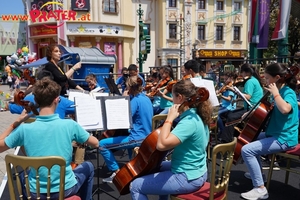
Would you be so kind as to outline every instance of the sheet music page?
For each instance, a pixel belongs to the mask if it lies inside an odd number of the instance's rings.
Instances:
[[[130,122],[129,117],[131,117],[129,114],[129,105],[128,100],[121,98],[119,99],[106,99],[105,102],[106,113],[107,123],[107,128],[108,130],[113,129],[126,129],[130,127]]]
[[[105,96],[109,96],[109,93],[105,93],[95,92],[91,92],[90,95],[95,99],[98,97]]]
[[[84,96],[86,97],[75,97],[76,109],[76,117],[77,121],[84,129],[89,130],[103,129],[103,126],[102,113],[100,101],[93,98],[89,96]]]
[[[74,98],[77,97],[89,97],[89,94],[81,91],[80,90],[76,91],[72,90],[73,91],[70,90],[68,95],[68,99],[72,101],[74,101]]]
[[[249,106],[249,107],[253,107],[253,106],[245,97],[239,89],[235,86],[234,85],[234,89],[238,94]]]
[[[192,78],[190,79],[195,86],[200,87],[205,87],[209,92],[209,99],[213,107],[215,106],[219,106],[220,104],[217,97],[213,81],[204,79],[196,78]]]

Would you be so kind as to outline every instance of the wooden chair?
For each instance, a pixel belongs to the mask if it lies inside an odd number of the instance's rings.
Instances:
[[[298,144],[294,149],[284,152],[276,153],[278,154],[273,154],[272,157],[269,171],[268,175],[266,188],[269,189],[270,182],[272,177],[273,168],[275,160],[276,155],[280,158],[276,160],[279,161],[286,160],[286,165],[285,167],[281,166],[279,168],[286,171],[285,180],[285,184],[288,184],[289,177],[289,173],[291,172],[293,173],[300,174],[300,170],[294,169],[291,168],[291,161],[300,163],[300,144]]]
[[[35,157],[30,157],[7,154],[5,157],[6,167],[8,179],[9,192],[11,200],[21,199],[26,199],[22,193],[22,187],[20,179],[20,170],[24,172],[25,184],[26,191],[23,192],[27,194],[27,197],[30,197],[29,182],[27,171],[30,167],[31,170],[36,170],[37,174],[36,175],[37,184],[36,182],[37,196],[40,197],[40,175],[37,169],[43,166],[48,169],[47,183],[47,198],[51,199],[50,198],[51,178],[50,169],[55,165],[59,166],[60,172],[59,200],[67,199],[68,200],[80,200],[81,198],[75,195],[64,199],[64,193],[66,165],[66,161],[61,157],[57,156]],[[15,174],[15,178],[13,177],[13,173]]]
[[[229,143],[219,144],[214,147],[212,153],[212,168],[210,178],[210,183],[206,182],[200,189],[192,193],[175,195],[171,195],[171,200],[206,200],[204,199],[211,200],[216,199],[220,200],[227,199],[228,183],[229,183],[230,173],[233,161],[233,156],[237,140],[235,137],[234,140]]]
[[[154,115],[152,118],[152,131],[153,131],[159,127],[157,126],[160,126],[162,122],[162,121],[166,120],[167,116],[167,114],[160,114],[158,115]]]

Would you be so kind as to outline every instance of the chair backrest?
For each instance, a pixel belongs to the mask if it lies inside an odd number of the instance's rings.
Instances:
[[[233,141],[229,143],[219,144],[214,147],[212,151],[212,166],[211,177],[210,184],[211,182],[210,191],[210,195],[209,199],[212,200],[214,199],[214,194],[220,192],[224,191],[226,196],[227,196],[228,185],[229,181],[230,173],[233,161],[233,156],[237,140],[235,137]]]
[[[161,114],[157,115],[154,115],[152,118],[152,131],[156,129],[161,125],[162,121],[163,121],[167,118],[167,114]]]
[[[36,171],[36,189],[37,189],[36,193],[39,198],[40,195],[40,181],[41,177],[38,169],[43,166],[47,168],[48,171],[47,176],[47,197],[50,197],[51,181],[51,177],[50,172],[51,168],[55,165],[59,166],[60,172],[59,200],[64,200],[64,193],[66,162],[62,157],[57,156],[35,157],[30,157],[7,154],[5,157],[6,167],[8,179],[9,192],[11,200],[21,199],[26,199],[22,194],[22,188],[20,177],[21,172],[24,172],[24,180],[26,191],[23,192],[27,194],[27,197],[30,197],[30,191],[28,173],[28,169]],[[15,179],[14,181],[13,172],[15,175]]]

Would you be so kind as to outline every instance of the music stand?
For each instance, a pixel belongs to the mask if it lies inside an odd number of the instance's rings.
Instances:
[[[111,94],[113,94],[113,96],[117,95],[121,96],[122,95],[117,87],[117,86],[112,78],[108,77],[105,77],[104,79],[109,89]]]

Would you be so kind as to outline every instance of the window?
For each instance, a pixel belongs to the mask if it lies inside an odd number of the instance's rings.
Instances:
[[[221,1],[217,1],[217,10],[224,10],[223,7],[223,3],[225,2]]]
[[[178,0],[169,0],[169,7],[176,7],[176,1]]]
[[[198,0],[198,9],[205,9],[205,4],[206,4],[205,0]]]
[[[223,40],[223,26],[217,26],[216,29],[216,40]]]
[[[116,13],[116,0],[104,0],[104,12]]]
[[[177,25],[175,24],[169,24],[169,39],[177,39],[176,33],[177,31],[176,32],[177,28]]]
[[[178,66],[178,59],[167,59],[167,63],[172,66]]]
[[[198,25],[198,39],[201,40],[205,40],[205,25]]]
[[[241,11],[241,2],[234,2],[234,11]]]
[[[234,26],[234,33],[233,37],[234,41],[240,41],[240,27],[238,26]]]

